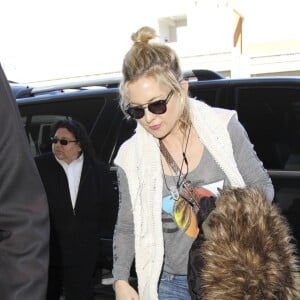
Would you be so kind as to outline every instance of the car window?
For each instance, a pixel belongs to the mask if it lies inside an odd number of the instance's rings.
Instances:
[[[189,90],[190,96],[202,101],[203,101],[209,105],[213,106],[217,106],[219,101],[218,100],[220,99],[221,95],[222,88],[214,87],[204,87],[200,85],[199,86],[191,84],[190,82]]]
[[[275,197],[274,202],[278,204],[284,216],[286,216],[298,246],[298,251],[300,251],[300,226],[299,222],[300,206],[300,188],[299,184],[300,180],[300,89],[298,88],[262,87],[264,88],[247,88],[239,89],[236,94],[236,108],[241,122],[245,127],[258,155],[270,173],[275,190]]]
[[[35,115],[31,116],[23,116],[22,119],[25,126],[25,129],[30,146],[31,151],[34,157],[47,152],[51,151],[51,139],[50,141],[51,133],[51,128],[54,123],[60,120],[67,119],[73,119],[69,116],[55,115]]]
[[[111,164],[120,144],[133,133],[136,124],[125,119],[119,107],[117,99],[107,99],[96,95],[94,96],[87,96],[68,99],[66,96],[45,101],[23,103],[19,103],[19,107],[33,155],[38,155],[51,150],[50,135],[51,126],[60,119],[68,118],[77,120],[85,126],[92,140],[98,158]]]
[[[237,99],[236,108],[241,122],[245,127],[260,159],[263,161],[266,168],[271,169],[292,171],[293,170],[300,171],[300,89],[292,88],[279,88],[272,87],[268,88],[247,88],[239,89],[236,95]]]

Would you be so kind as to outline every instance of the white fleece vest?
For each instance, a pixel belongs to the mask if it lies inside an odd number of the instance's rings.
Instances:
[[[162,224],[161,216],[162,212],[163,180],[159,146],[158,140],[146,131],[142,126],[138,124],[135,135],[124,143],[121,147],[115,160],[115,164],[119,166],[125,171],[128,181],[130,195],[132,204],[135,234],[135,248],[136,270],[138,278],[138,284],[139,296],[141,300],[158,300],[157,292],[159,276],[162,270],[163,258],[164,254]],[[218,108],[213,108],[200,101],[193,99],[189,99],[191,108],[191,113],[192,123],[199,136],[201,141],[214,158],[217,163],[227,176],[232,186],[237,187],[244,187],[245,184],[239,172],[234,158],[231,141],[227,128],[228,123],[233,116],[236,116],[236,112]]]

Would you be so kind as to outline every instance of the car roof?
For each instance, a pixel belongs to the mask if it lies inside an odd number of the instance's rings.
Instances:
[[[75,80],[63,83],[45,85],[43,86],[32,86],[15,83],[10,83],[11,88],[14,96],[17,100],[21,100],[23,98],[31,98],[39,95],[51,95],[81,91],[93,90],[97,93],[105,93],[109,90],[115,92],[118,87],[121,80],[121,73],[114,76],[99,76],[98,78],[82,80]],[[184,78],[188,80],[191,87],[207,85],[211,86],[248,85],[256,85],[254,86],[279,84],[290,85],[300,84],[300,76],[274,76],[239,78],[226,78],[219,73],[209,70],[201,69],[199,70],[189,70],[184,72]]]

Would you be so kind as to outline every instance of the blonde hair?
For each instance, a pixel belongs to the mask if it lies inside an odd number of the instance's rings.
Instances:
[[[128,85],[143,76],[147,76],[155,78],[159,83],[168,86],[180,95],[181,107],[181,111],[182,111],[180,119],[184,129],[190,124],[190,119],[189,108],[186,94],[181,87],[180,83],[183,79],[178,57],[174,50],[164,44],[152,41],[157,37],[156,32],[153,28],[146,26],[141,28],[130,36],[134,43],[131,48],[124,57],[122,69],[123,77],[120,86],[120,92],[121,96],[120,103],[123,112],[130,101],[128,94]]]

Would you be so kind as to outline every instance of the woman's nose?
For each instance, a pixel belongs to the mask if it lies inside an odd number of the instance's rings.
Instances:
[[[146,122],[148,123],[152,123],[150,122],[155,118],[155,114],[151,113],[148,109],[149,108],[145,108],[144,113],[145,113],[144,117]]]

